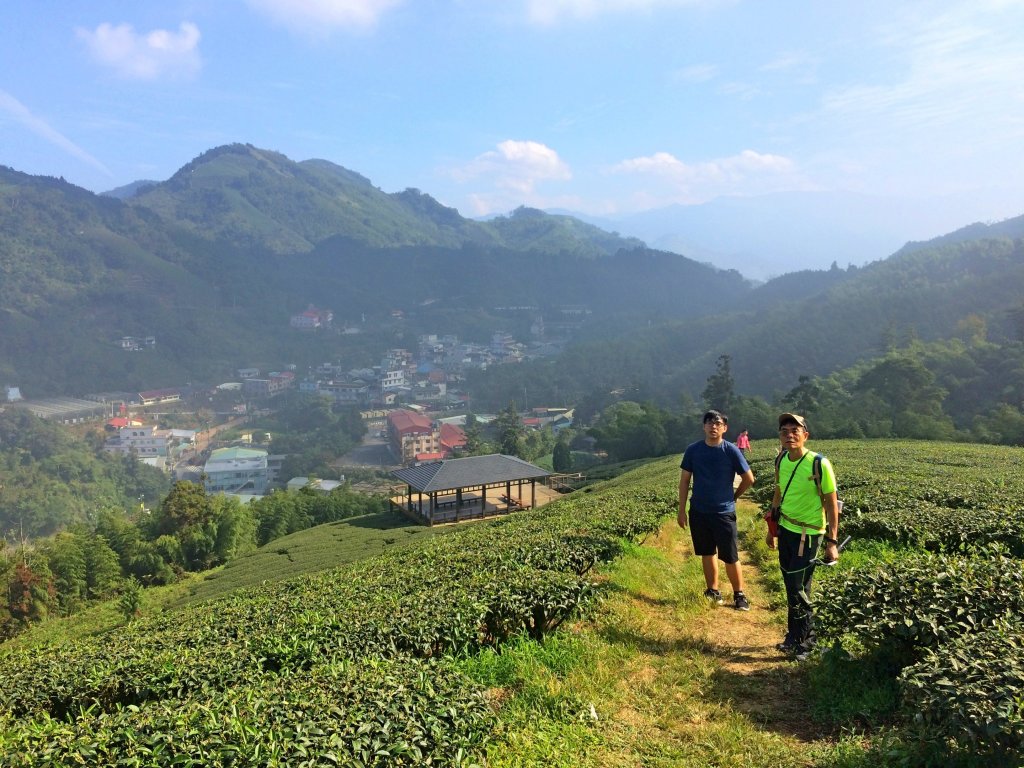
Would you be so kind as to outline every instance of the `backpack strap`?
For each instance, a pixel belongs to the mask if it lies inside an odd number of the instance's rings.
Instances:
[[[821,485],[822,475],[822,454],[816,452],[812,461],[812,475],[822,507],[823,523],[825,500]],[[801,527],[801,536],[797,556],[802,556],[809,528],[806,524],[792,519],[780,511],[780,517],[792,525]],[[775,461],[775,472],[776,484],[778,487],[782,458],[785,452],[780,452]],[[797,468],[794,467],[793,473],[790,477],[791,483]],[[786,493],[783,492],[783,500]],[[789,486],[787,483],[787,491]]]
[[[823,509],[825,502],[821,484],[822,478],[822,461],[823,457],[821,453],[816,453],[812,463],[812,475],[820,500],[821,498]]]

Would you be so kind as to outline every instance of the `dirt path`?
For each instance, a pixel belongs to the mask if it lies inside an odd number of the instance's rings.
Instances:
[[[749,612],[736,611],[731,604],[731,591],[723,568],[720,577],[725,604],[703,614],[685,630],[696,640],[701,640],[720,668],[714,676],[716,685],[714,695],[762,726],[805,742],[829,739],[830,733],[809,720],[803,691],[808,682],[795,663],[774,648],[785,634],[784,615],[784,596],[776,596],[774,606],[760,569],[751,562],[747,552],[741,552],[745,589],[752,606]]]

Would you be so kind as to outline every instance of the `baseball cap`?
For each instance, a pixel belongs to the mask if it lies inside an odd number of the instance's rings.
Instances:
[[[785,423],[795,423],[804,428],[805,430],[808,429],[806,421],[803,416],[796,414],[787,412],[780,415],[778,421],[780,429]]]

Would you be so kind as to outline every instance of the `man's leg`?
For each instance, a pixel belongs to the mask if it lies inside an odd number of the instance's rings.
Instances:
[[[739,560],[733,563],[725,563],[726,571],[734,593],[740,593],[744,592],[744,585],[741,566]]]
[[[813,647],[815,640],[813,625],[813,609],[810,598],[810,590],[814,567],[810,562],[816,549],[817,537],[808,536],[804,543],[804,552],[798,555],[801,535],[780,527],[778,541],[780,565],[787,596],[787,615],[788,629],[784,644],[792,646],[796,651],[808,651]]]
[[[717,590],[719,577],[718,558],[714,555],[702,556],[702,566],[707,588]]]

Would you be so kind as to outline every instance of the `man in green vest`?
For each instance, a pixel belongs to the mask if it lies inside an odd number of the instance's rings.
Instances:
[[[779,561],[787,596],[788,624],[785,639],[775,647],[803,661],[815,643],[813,607],[810,597],[815,558],[820,545],[825,545],[821,560],[829,563],[838,559],[838,541],[839,509],[834,471],[828,459],[808,450],[805,444],[810,435],[805,418],[792,412],[779,415],[779,435],[783,451],[777,459],[776,482],[771,512],[777,523]],[[770,529],[766,542],[770,548],[775,548],[775,538]]]

